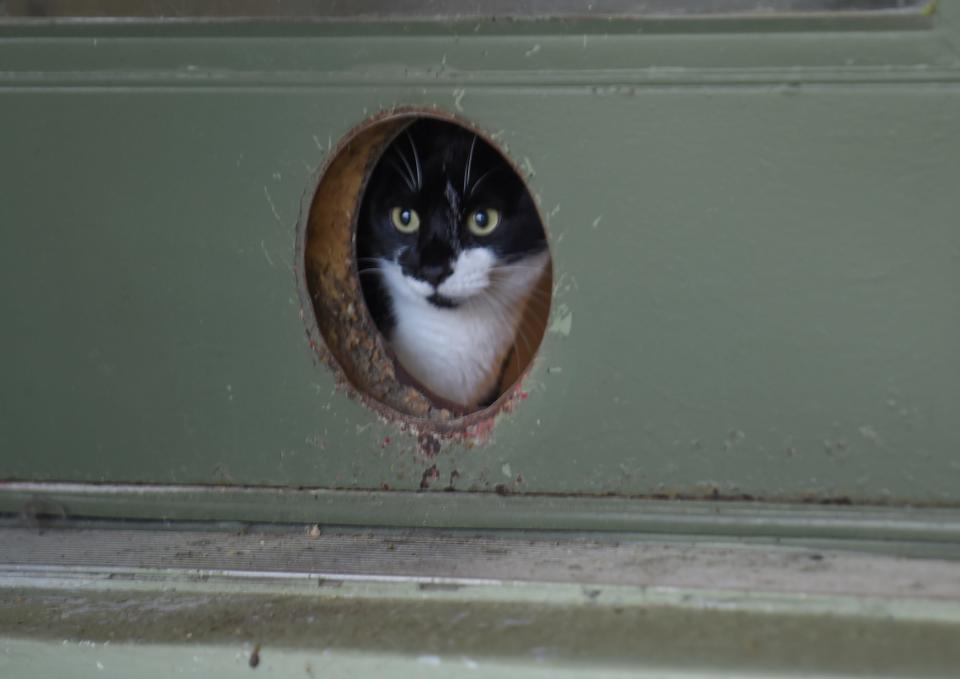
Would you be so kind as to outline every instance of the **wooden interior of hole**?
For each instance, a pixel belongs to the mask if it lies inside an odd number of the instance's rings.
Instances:
[[[515,355],[510,357],[504,373],[503,386],[507,393],[516,385],[534,359],[546,329],[552,296],[552,262],[549,261],[532,294],[527,300],[514,348]]]
[[[406,116],[381,121],[357,131],[342,144],[326,167],[311,204],[304,243],[304,264],[307,283],[318,327],[328,349],[350,383],[358,390],[379,403],[409,415],[424,416],[430,411],[431,403],[416,390],[398,382],[393,363],[385,351],[378,332],[366,311],[355,270],[353,241],[356,217],[365,180],[384,146],[412,119]]]
[[[319,330],[333,363],[341,369],[346,380],[385,414],[396,413],[448,423],[459,415],[434,406],[428,398],[410,385],[408,377],[400,375],[366,309],[356,272],[354,243],[357,215],[366,181],[384,149],[402,129],[421,116],[414,114],[396,114],[356,130],[338,147],[324,171],[311,203],[303,243],[304,269],[307,287]],[[504,372],[503,385],[508,388],[496,404],[501,404],[529,366],[544,334],[549,313],[552,272],[549,264],[527,304],[521,324],[521,334]],[[486,410],[465,417],[483,416]]]

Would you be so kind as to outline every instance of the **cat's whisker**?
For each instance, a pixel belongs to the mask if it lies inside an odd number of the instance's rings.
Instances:
[[[491,286],[485,289],[481,297],[490,304],[496,303],[498,309],[506,308],[510,308],[512,305],[506,301],[503,295],[496,288]]]
[[[417,189],[422,189],[422,174],[420,161],[416,146],[412,137],[409,133],[409,131],[406,131],[406,135],[410,143],[413,153],[416,170],[416,177],[417,181],[416,183]]]
[[[517,364],[518,374],[523,371],[519,361],[519,348],[517,344],[517,337],[521,340],[525,346],[529,357],[532,358],[535,354],[535,350],[533,345],[523,327],[524,324],[522,319],[515,325],[513,345],[517,356]]]
[[[538,290],[531,290],[524,296],[525,298],[543,305],[548,308],[553,300],[553,296],[549,293]]]
[[[535,300],[544,306],[549,307],[552,300],[552,295],[547,291],[540,290],[535,287],[533,287],[517,297],[514,303],[518,303],[524,299],[528,299]]]
[[[469,198],[473,194],[481,183],[489,176],[502,168],[494,167],[489,170],[480,176],[475,183],[471,186],[467,195]]]
[[[413,183],[412,176],[412,170],[404,157],[397,151],[398,156],[404,164],[407,172],[405,174],[403,169],[396,162],[393,158],[387,157],[385,160],[401,177],[411,193],[415,193],[416,189]]]
[[[524,323],[534,323],[537,327],[542,326],[546,326],[548,317],[548,312],[529,305],[525,307],[522,315]]]
[[[480,297],[495,316],[497,321],[506,329],[513,328],[514,322],[511,312],[514,306],[505,302],[492,294],[487,294]]]
[[[412,160],[408,160],[406,155],[399,146],[396,149],[396,153],[402,156],[406,162],[409,172],[410,181],[416,190],[421,189],[421,180],[419,170],[419,161],[415,152]]]
[[[533,289],[528,292],[526,297],[516,302],[511,302],[500,298],[491,290],[486,291],[494,298],[497,298],[498,302],[509,308],[517,304],[522,304],[523,308],[522,312],[519,316],[520,320],[518,325],[522,327],[524,318],[528,317],[541,322],[545,320],[546,314],[550,308],[549,298],[543,299],[539,299],[533,294],[539,291]]]
[[[526,250],[519,251],[510,253],[505,261],[499,265],[508,266],[512,264],[519,263],[530,257],[542,254],[548,249],[546,240],[538,240],[536,245]]]
[[[525,308],[524,312],[516,315],[514,319],[505,319],[511,327],[515,326],[515,332],[519,333],[531,356],[534,352],[533,347],[523,330],[524,317],[528,315]],[[516,308],[516,302],[503,299],[495,293],[491,291],[489,297],[497,302],[500,309],[509,310]],[[539,319],[537,315],[532,318]]]
[[[477,135],[474,134],[468,155],[463,184],[463,193],[467,194],[471,172],[472,163],[477,139]]]
[[[529,316],[538,320],[545,318],[549,314],[550,306],[532,298],[525,301],[525,309],[524,316]]]
[[[509,270],[522,268],[527,269],[543,270],[544,266],[541,264],[526,264],[519,261],[509,262],[499,264],[495,264],[490,268],[495,269],[500,269]]]
[[[514,262],[512,263],[495,264],[491,267],[491,271],[506,271],[529,270],[541,272],[546,268],[541,264],[526,264],[518,262]]]
[[[523,329],[523,324],[522,322],[517,325],[516,331],[516,336],[520,337],[525,345],[530,356],[532,358],[535,352],[533,346]]]

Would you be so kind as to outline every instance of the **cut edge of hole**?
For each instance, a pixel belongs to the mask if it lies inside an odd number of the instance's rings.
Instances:
[[[416,107],[395,107],[361,121],[345,133],[314,172],[302,198],[296,236],[295,265],[300,309],[310,348],[332,370],[338,387],[386,420],[418,434],[485,438],[496,417],[527,397],[521,386],[536,364],[553,305],[553,254],[548,229],[537,198],[520,168],[497,141],[473,123],[445,111]],[[532,325],[535,331],[529,351],[517,368],[507,370],[506,386],[490,406],[461,413],[437,404],[415,386],[401,380],[402,366],[393,358],[368,309],[360,287],[356,261],[356,237],[358,213],[368,180],[386,147],[411,124],[422,117],[452,123],[481,137],[501,156],[527,189],[547,239],[548,263],[531,296],[547,294],[548,304],[541,320],[533,319],[527,308],[521,316],[521,327]],[[332,199],[320,209],[317,205],[327,199]]]

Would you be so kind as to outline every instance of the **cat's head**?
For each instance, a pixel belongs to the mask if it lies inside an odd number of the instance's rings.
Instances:
[[[455,308],[475,298],[494,293],[498,283],[505,285],[511,273],[519,275],[526,259],[546,252],[545,234],[532,199],[517,174],[495,149],[470,131],[450,123],[423,118],[407,127],[386,149],[373,172],[366,188],[358,228],[358,250],[361,271],[375,265],[382,271],[393,294],[441,308]]]

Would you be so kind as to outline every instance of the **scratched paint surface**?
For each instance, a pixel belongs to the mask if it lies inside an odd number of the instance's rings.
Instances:
[[[0,250],[1,387],[0,394],[0,479],[294,485],[323,487],[635,494],[749,495],[769,498],[842,497],[860,501],[956,503],[960,501],[960,363],[960,231],[956,227],[960,164],[960,93],[956,90],[956,10],[945,7],[933,29],[905,33],[893,44],[861,35],[702,38],[611,36],[432,37],[420,46],[383,37],[361,41],[327,37],[267,40],[262,69],[280,72],[276,83],[248,65],[244,40],[186,42],[157,75],[141,53],[121,75],[95,50],[125,48],[111,36],[75,39],[63,54],[0,38],[0,61],[9,65],[0,79],[0,215],[5,243]],[[554,304],[542,350],[515,410],[497,420],[484,444],[428,444],[382,420],[344,393],[307,345],[296,284],[294,239],[303,201],[333,144],[363,118],[397,104],[436,106],[482,125],[528,175],[550,230],[556,274]],[[847,63],[848,54],[865,55],[865,66]],[[751,66],[772,64],[761,78]]]

